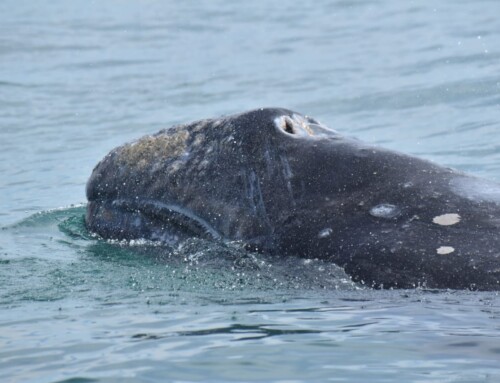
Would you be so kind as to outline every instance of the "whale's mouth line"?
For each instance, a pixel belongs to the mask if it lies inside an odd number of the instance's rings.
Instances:
[[[123,199],[110,200],[92,201],[97,204],[108,205],[113,209],[118,209],[143,216],[155,222],[162,222],[161,226],[155,229],[155,231],[163,231],[167,232],[171,229],[181,230],[190,235],[202,238],[216,240],[220,240],[223,238],[216,229],[205,220],[188,209],[175,204],[169,204],[147,199],[143,200]]]

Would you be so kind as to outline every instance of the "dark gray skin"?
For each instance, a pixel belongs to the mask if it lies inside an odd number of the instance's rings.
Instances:
[[[86,222],[89,229],[105,238],[122,239],[146,238],[172,244],[192,236],[228,240],[239,240],[251,247],[277,256],[295,256],[326,259],[342,267],[354,280],[378,288],[410,288],[421,285],[433,288],[500,290],[500,186],[411,156],[373,146],[343,136],[312,119],[286,109],[260,109],[241,114],[176,126],[114,149],[95,168],[87,185],[88,204]]]

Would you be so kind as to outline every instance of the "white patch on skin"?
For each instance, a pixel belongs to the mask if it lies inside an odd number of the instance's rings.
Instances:
[[[318,235],[318,238],[325,238],[331,235],[333,231],[331,228],[326,228],[322,230],[321,230]]]
[[[459,214],[455,213],[447,213],[433,218],[433,223],[444,226],[450,226],[460,222],[461,218]]]
[[[438,248],[437,249],[437,254],[444,255],[453,253],[456,250],[453,247],[449,246],[442,246]]]

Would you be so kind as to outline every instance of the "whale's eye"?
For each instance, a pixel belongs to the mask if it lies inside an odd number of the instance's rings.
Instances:
[[[294,134],[295,133],[293,125],[293,121],[288,117],[285,117],[284,122],[284,131],[290,134]]]

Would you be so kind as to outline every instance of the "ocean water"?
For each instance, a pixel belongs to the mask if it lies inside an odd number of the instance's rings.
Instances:
[[[174,124],[266,106],[282,106],[312,116],[345,135],[426,158],[492,180],[500,181],[500,3],[494,0],[396,1],[148,1],[52,1],[2,0],[0,8],[0,382],[232,382],[236,381],[311,382],[498,382],[500,378],[500,299],[497,293],[425,290],[375,291],[350,283],[341,270],[315,261],[258,259],[263,268],[234,248],[193,241],[168,256],[160,248],[103,242],[89,235],[83,224],[85,185],[94,165],[114,146]]]

